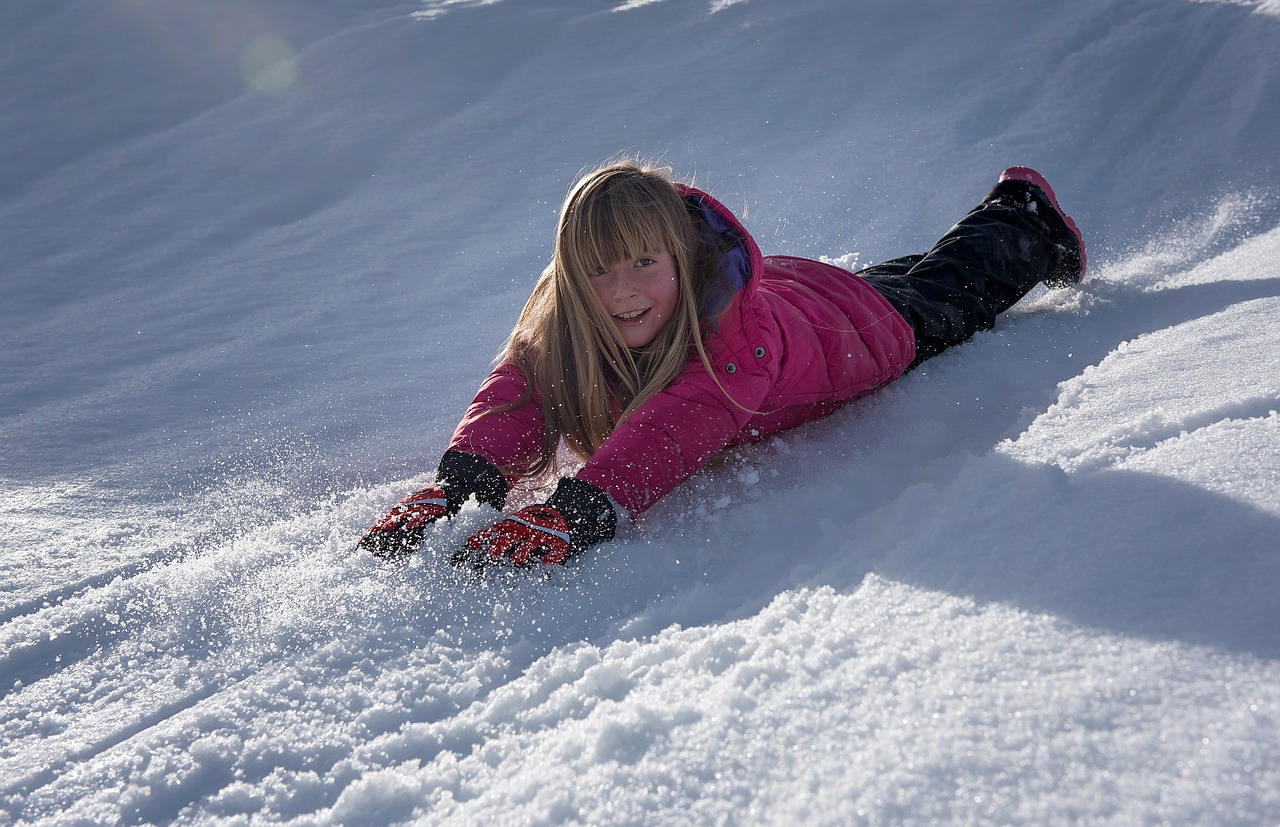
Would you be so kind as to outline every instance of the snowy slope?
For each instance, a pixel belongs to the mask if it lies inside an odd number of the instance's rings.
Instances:
[[[1280,9],[1274,1],[1084,0],[1050,9],[1019,2],[780,0],[429,0],[376,3],[280,0],[12,0],[0,19],[0,539],[0,823],[863,824],[1280,823],[1280,210]],[[1081,291],[1036,291],[988,332],[864,401],[705,472],[653,509],[632,532],[563,570],[474,578],[448,568],[441,555],[492,514],[471,507],[407,565],[382,565],[352,549],[362,527],[428,475],[547,256],[557,203],[578,170],[623,150],[661,156],[742,214],[765,250],[864,264],[922,248],[981,197],[1003,165],[1025,162],[1044,170],[1089,240],[1092,277]]]

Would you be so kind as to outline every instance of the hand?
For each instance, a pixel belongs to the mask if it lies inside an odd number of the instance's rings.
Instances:
[[[479,569],[492,562],[503,561],[522,566],[536,563],[563,564],[570,555],[614,538],[617,519],[615,509],[607,495],[590,483],[574,478],[562,478],[546,504],[528,506],[468,538],[465,548],[451,560],[456,565],[468,563]]]
[[[381,558],[390,558],[409,554],[421,544],[426,527],[448,514],[448,503],[444,491],[437,485],[432,485],[402,499],[386,515],[375,522],[358,542],[358,547],[364,549]]]
[[[499,469],[483,457],[451,449],[443,455],[437,470],[435,483],[404,498],[387,514],[373,524],[359,541],[357,546],[383,558],[399,557],[411,553],[421,544],[426,527],[442,518],[455,516],[471,496],[497,509],[503,509],[508,485]]]
[[[464,553],[455,558],[455,563],[468,562],[479,568],[490,562],[504,560],[521,567],[535,563],[563,564],[573,550],[573,544],[566,519],[557,509],[549,505],[533,505],[519,510],[501,521],[474,534],[465,543],[470,554]]]

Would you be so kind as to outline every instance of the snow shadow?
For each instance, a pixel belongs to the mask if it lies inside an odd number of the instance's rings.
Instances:
[[[984,601],[1010,603],[1028,611],[1050,613],[1084,626],[1121,634],[1218,647],[1270,659],[1280,658],[1280,606],[1273,597],[1280,589],[1280,556],[1274,553],[1280,518],[1240,501],[1167,477],[1115,468],[1071,477],[1054,466],[1027,466],[1004,456],[990,455],[976,460],[946,489],[916,492],[878,515],[900,538],[872,568],[883,576]]]

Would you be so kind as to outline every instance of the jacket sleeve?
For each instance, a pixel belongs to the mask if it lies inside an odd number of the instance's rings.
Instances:
[[[499,407],[518,401],[525,395],[528,382],[520,367],[505,361],[492,371],[483,383],[455,431],[448,449],[480,456],[499,468],[529,464],[540,456],[544,424],[539,396],[534,389],[525,403],[510,410],[485,414]]]
[[[716,454],[732,442],[758,413],[774,382],[780,348],[776,329],[752,323],[731,332],[723,329],[709,336],[705,344],[715,372],[714,380],[699,359],[693,357],[683,371],[670,385],[643,404],[615,429],[576,476],[605,491],[620,506],[636,517],[698,471]]]

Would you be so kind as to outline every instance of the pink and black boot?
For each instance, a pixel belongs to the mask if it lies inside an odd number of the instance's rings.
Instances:
[[[1080,283],[1084,277],[1087,258],[1082,234],[1073,219],[1064,213],[1058,203],[1055,194],[1046,179],[1037,171],[1028,167],[1014,166],[1003,171],[998,182],[1022,182],[1029,186],[1023,207],[1039,214],[1048,231],[1050,237],[1063,252],[1062,260],[1052,274],[1043,280],[1048,287],[1065,287]]]

